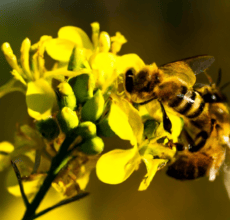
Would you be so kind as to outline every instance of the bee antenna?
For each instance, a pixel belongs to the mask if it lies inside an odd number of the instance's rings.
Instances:
[[[165,130],[171,134],[172,123],[171,122],[167,114],[166,113],[165,109],[162,103],[159,101],[159,103],[160,103],[163,115],[163,126]]]
[[[226,83],[220,87],[220,91],[221,91],[227,87],[230,83],[230,82],[228,82]]]
[[[222,70],[223,69],[219,68],[218,75],[216,82],[216,83],[217,88],[220,84],[222,76]]]

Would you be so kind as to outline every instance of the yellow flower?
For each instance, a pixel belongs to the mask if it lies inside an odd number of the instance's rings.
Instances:
[[[51,37],[45,36],[40,40],[38,48],[35,54],[33,55],[31,69],[29,63],[29,56],[31,45],[30,41],[27,37],[22,43],[21,50],[20,65],[18,64],[16,56],[14,55],[9,43],[5,43],[2,45],[2,49],[6,58],[6,59],[13,69],[12,74],[14,78],[10,80],[7,84],[0,88],[0,97],[10,92],[15,91],[22,91],[25,93],[28,110],[29,115],[34,118],[38,120],[48,118],[51,114],[52,109],[56,104],[56,99],[55,94],[49,82],[43,77],[46,70],[44,65],[43,52],[44,54],[45,42]],[[45,101],[48,97],[48,101],[44,102]]]
[[[115,37],[110,37],[107,32],[100,32],[100,28],[99,23],[95,22],[91,24],[92,28],[92,42],[83,30],[77,27],[71,26],[62,27],[59,31],[57,38],[51,39],[46,42],[46,51],[52,58],[59,63],[54,67],[64,70],[68,69],[76,72],[76,75],[84,73],[92,73],[94,77],[96,84],[96,88],[101,88],[103,93],[107,91],[108,87],[115,81],[119,74],[123,74],[127,68],[132,66],[135,62],[139,63],[144,64],[142,60],[138,56],[133,54],[121,56],[116,55],[119,51],[122,45],[127,42],[124,36],[117,32]],[[72,58],[73,54],[74,56],[73,60],[77,61],[74,67],[69,62]],[[111,47],[111,41],[113,42]],[[51,74],[52,70],[49,74]]]
[[[147,173],[140,185],[139,190],[141,191],[147,189],[152,179],[157,171],[165,166],[169,160],[173,158],[176,151],[175,147],[168,146],[170,142],[166,142],[170,137],[169,133],[162,130],[161,126],[158,127],[153,139],[145,139],[144,134],[144,125],[141,117],[139,111],[132,106],[127,100],[113,96],[112,97],[112,101],[111,110],[109,116],[109,124],[113,131],[122,139],[129,140],[133,147],[133,148],[126,150],[116,149],[102,155],[98,161],[96,167],[97,177],[103,182],[110,184],[118,184],[124,181],[138,168],[141,161],[145,163],[147,169]],[[165,143],[157,143],[157,140],[165,136]],[[172,136],[178,136],[179,134],[173,132],[176,130],[172,130]],[[172,122],[174,126],[177,121],[173,120]]]
[[[4,169],[10,165],[11,157],[10,158],[10,153],[13,152],[14,148],[14,146],[10,143],[5,141],[0,143],[0,171],[4,170]]]
[[[116,32],[116,36],[112,37],[111,38],[112,43],[113,41],[112,46],[112,52],[115,54],[119,52],[121,48],[122,45],[127,42],[127,41],[123,35],[122,36],[120,32]]]

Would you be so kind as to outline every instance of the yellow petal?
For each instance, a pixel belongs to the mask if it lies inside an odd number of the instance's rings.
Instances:
[[[127,42],[127,41],[123,35],[119,32],[116,32],[116,36],[112,37],[111,38],[112,43],[113,41],[112,45],[112,49],[111,47],[112,50],[112,53],[116,54],[117,53],[120,51],[122,45]]]
[[[116,63],[116,57],[115,55],[110,53],[106,53],[102,52],[103,53],[99,53],[92,57],[90,61],[91,66],[94,72],[95,77],[97,86],[100,87],[104,84],[105,84],[107,80],[110,80],[115,72],[114,71]],[[117,75],[113,76],[116,77],[116,76]]]
[[[45,72],[44,77],[45,78],[56,78],[60,76],[68,77],[72,77],[71,78],[82,74],[84,73],[88,74],[86,73],[91,73],[92,71],[88,69],[84,69],[86,68],[76,71],[69,71],[65,69],[60,68],[62,69],[58,69],[51,71],[49,71]]]
[[[129,123],[127,114],[116,104],[114,103],[112,103],[110,113],[108,119],[109,126],[111,127],[111,128],[121,139],[133,141],[135,142],[136,138],[135,137],[132,129]]]
[[[153,101],[149,103],[145,106],[150,116],[152,117],[161,123],[158,129],[157,128],[157,133],[156,135],[160,137],[165,136],[166,136],[170,137],[168,138],[173,140],[173,142],[177,142],[178,140],[178,138],[183,128],[184,123],[182,118],[178,116],[179,115],[166,106],[164,106],[167,114],[172,124],[171,134],[170,134],[164,130],[163,125],[163,116],[161,108],[159,103],[157,100],[153,100]]]
[[[119,98],[116,98],[116,96],[113,96],[113,102],[111,106],[111,111],[109,115],[109,124],[113,131],[122,139],[126,140],[130,140],[133,145],[137,143],[141,143],[142,139],[144,126],[142,122],[142,120],[139,114],[138,110],[135,109],[127,100]]]
[[[96,172],[98,177],[102,182],[110,184],[118,184],[124,181],[132,174],[134,170],[138,168],[140,161],[140,156],[138,153],[136,148],[132,148],[132,149],[125,150],[117,149],[111,151],[101,156],[97,163],[96,168]]]
[[[62,39],[56,38],[57,39],[52,39],[46,43],[46,50],[49,56],[50,56],[55,60],[61,61],[64,62],[68,62],[72,53],[73,47],[77,45],[73,42],[66,39]]]
[[[161,144],[157,143],[157,139],[152,139],[148,145],[146,150],[145,151],[143,156],[146,157],[151,156],[152,158],[155,157],[165,159],[173,159],[173,158],[175,155],[176,151],[176,147],[169,148],[163,144]]]
[[[145,65],[142,59],[136,54],[127,54],[117,58],[117,68],[119,73],[124,74],[129,68],[133,68],[137,71],[138,71],[144,67]]]
[[[45,119],[49,117],[51,114],[52,109],[56,101],[56,97],[54,92],[52,88],[47,81],[41,78],[41,79],[34,81],[28,83],[28,86],[26,94],[26,101],[29,115],[37,120]]]
[[[140,185],[138,190],[141,191],[146,190],[150,184],[158,169],[159,165],[166,163],[169,160],[163,159],[156,159],[142,158],[145,164],[147,169],[147,173],[143,179]]]
[[[9,154],[14,150],[14,146],[10,143],[6,141],[0,143],[0,171],[4,170],[6,168],[10,165],[11,157]]]
[[[77,27],[71,26],[65,26],[60,29],[58,33],[58,38],[63,39],[65,39],[73,42],[76,46],[83,47],[87,49],[93,50],[93,46],[89,38],[85,32],[81,29]]]
[[[31,196],[35,194],[38,191],[44,180],[46,175],[42,174],[37,174],[37,175],[33,177],[33,179],[23,182],[24,189],[25,193],[27,196]],[[8,192],[17,197],[20,197],[21,195],[19,185],[13,185],[15,186],[11,186],[7,187]]]
[[[3,142],[1,142],[0,145],[0,150],[1,152],[10,153],[14,150],[14,146],[9,142],[5,141]]]

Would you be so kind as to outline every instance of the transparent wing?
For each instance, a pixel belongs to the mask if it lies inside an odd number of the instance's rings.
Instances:
[[[185,84],[189,86],[193,86],[195,84],[196,80],[196,75],[200,73],[205,71],[214,61],[215,60],[213,56],[206,55],[203,55],[199,56],[188,58],[181,60],[173,62],[160,66],[159,69],[163,71],[166,77],[171,77],[169,78],[175,77],[175,79],[179,80]]]

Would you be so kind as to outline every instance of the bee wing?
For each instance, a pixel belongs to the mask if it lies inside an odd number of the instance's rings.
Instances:
[[[207,68],[211,66],[211,65],[215,60],[216,59],[212,56],[206,55],[202,55],[194,57],[193,57],[182,60],[183,61],[187,63],[195,74],[196,75],[200,73],[205,71]]]
[[[207,84],[200,83],[196,83],[193,87],[195,90],[198,89],[200,89],[204,87],[205,86],[207,86]]]
[[[196,75],[200,73],[205,71],[214,61],[215,60],[213,56],[203,55],[199,56],[198,56],[185,59],[169,63],[159,67],[159,69],[163,71],[166,77],[175,77],[175,81],[177,79],[181,81],[187,85],[188,86],[192,86],[195,84],[196,80]]]

